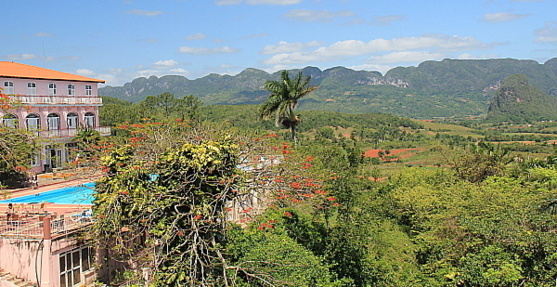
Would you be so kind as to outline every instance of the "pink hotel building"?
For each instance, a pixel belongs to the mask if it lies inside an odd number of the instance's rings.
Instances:
[[[110,135],[110,128],[99,126],[99,108],[102,104],[102,100],[97,94],[98,84],[105,81],[47,69],[23,64],[5,61],[0,61],[0,83],[1,93],[9,96],[21,103],[21,107],[15,109],[5,110],[0,109],[0,124],[36,132],[39,138],[49,140],[50,144],[43,145],[42,149],[31,162],[31,171],[38,173],[50,171],[54,168],[62,167],[64,163],[74,160],[70,156],[70,150],[77,146],[71,139],[76,136],[79,127],[88,127],[99,131],[101,135]]]
[[[31,171],[39,173],[62,167],[66,162],[74,160],[69,151],[77,146],[72,140],[76,135],[79,127],[88,127],[99,131],[101,135],[109,135],[111,129],[99,126],[99,108],[103,103],[97,92],[98,84],[105,81],[23,64],[4,61],[0,61],[0,93],[22,104],[4,110],[0,106],[0,125],[23,129],[36,133],[42,144],[40,152],[31,161]],[[34,286],[49,287],[87,286],[94,281],[97,274],[93,267],[93,249],[78,235],[86,231],[91,221],[80,216],[89,206],[76,206],[69,210],[60,209],[54,204],[48,204],[42,212],[38,212],[37,206],[30,204],[16,204],[16,214],[21,214],[17,220],[13,217],[7,218],[8,203],[0,203],[0,272],[0,287]],[[45,210],[54,211],[44,214]]]

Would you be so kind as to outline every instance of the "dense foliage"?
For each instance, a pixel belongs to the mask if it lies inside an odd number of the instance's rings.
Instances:
[[[164,106],[151,105],[150,112],[143,110],[137,122],[123,122],[115,128],[114,146],[103,152],[106,177],[100,181],[95,211],[98,218],[96,238],[108,251],[105,257],[121,261],[119,272],[109,280],[114,284],[193,286],[553,286],[557,271],[556,151],[542,136],[551,136],[555,127],[551,122],[520,126],[463,121],[459,125],[415,121],[383,114],[348,114],[318,111],[302,111],[298,145],[290,142],[289,132],[274,126],[272,121],[257,122],[257,106],[199,106],[197,119],[180,118],[179,110],[165,117]],[[412,148],[423,153],[421,164],[413,164],[394,154],[396,148]],[[540,140],[537,144],[491,143],[480,140],[521,136]],[[364,158],[361,153],[369,148],[380,149],[378,158]],[[124,107],[117,105],[103,108],[116,110]],[[133,109],[140,104],[126,104]]]
[[[34,156],[37,151],[36,141],[36,137],[29,132],[3,125],[3,118],[0,118],[0,189],[6,187],[20,187],[25,184],[29,176],[27,172],[30,165],[30,159]],[[2,94],[0,88],[0,110],[8,114],[12,109],[24,108],[22,104],[8,95]]]
[[[557,98],[548,96],[540,89],[530,84],[528,77],[523,74],[517,74],[508,77],[503,81],[497,90],[488,110],[488,119],[495,122],[516,122],[520,123],[546,120],[556,120],[557,116],[555,112],[557,109]]]

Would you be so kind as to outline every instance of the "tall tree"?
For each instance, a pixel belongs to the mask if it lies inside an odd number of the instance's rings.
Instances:
[[[295,78],[291,78],[287,70],[282,70],[280,81],[267,81],[264,86],[264,89],[271,92],[270,96],[265,103],[263,103],[259,110],[259,119],[267,119],[275,115],[275,125],[278,127],[282,125],[283,126],[290,129],[293,141],[296,141],[296,127],[300,124],[301,120],[294,112],[298,102],[298,100],[318,88],[315,86],[310,86],[310,81],[311,77],[307,76],[303,76],[301,70]]]

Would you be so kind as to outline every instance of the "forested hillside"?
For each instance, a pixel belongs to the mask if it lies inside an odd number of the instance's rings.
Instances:
[[[555,200],[557,153],[554,147],[557,124],[549,122],[521,125],[467,121],[448,123],[414,120],[376,113],[360,114],[301,110],[298,143],[291,142],[289,131],[273,125],[273,121],[257,121],[258,105],[203,105],[194,97],[182,99],[165,92],[135,104],[107,98],[100,117],[114,125],[114,137],[85,145],[88,165],[97,162],[105,176],[99,183],[94,209],[96,215],[94,243],[112,253],[98,268],[125,263],[119,273],[103,281],[114,286],[144,285],[169,286],[434,286],[551,287],[557,274],[557,204]],[[237,216],[234,222],[223,221],[225,214],[235,211]],[[225,205],[235,199],[238,205]],[[144,274],[150,272],[147,282]]]
[[[516,74],[508,77],[502,82],[500,87],[496,91],[495,95],[489,107],[488,114],[488,120],[492,121],[521,122],[528,122],[546,120],[557,120],[557,97],[553,97],[549,96],[543,91],[537,87],[532,85],[527,77],[523,74]]]
[[[302,69],[303,73],[312,77],[312,84],[320,87],[317,91],[300,101],[300,110],[322,110],[353,113],[378,112],[415,118],[427,118],[485,116],[494,91],[503,79],[513,74],[522,73],[530,79],[532,84],[548,94],[555,95],[557,88],[557,57],[542,64],[529,60],[502,59],[482,60],[459,60],[427,61],[416,67],[396,68],[391,70],[384,75],[378,72],[356,71],[342,67],[336,67],[322,71],[314,66]],[[188,95],[197,96],[204,104],[258,104],[264,101],[269,94],[261,88],[266,81],[278,79],[280,72],[271,74],[255,69],[247,69],[234,76],[213,74],[193,80],[180,76],[171,76],[139,78],[120,87],[105,87],[100,89],[100,95],[118,98],[133,102],[138,102],[150,95],[154,96],[166,92],[172,93],[178,98]]]

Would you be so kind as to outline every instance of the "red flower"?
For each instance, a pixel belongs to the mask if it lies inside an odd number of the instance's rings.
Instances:
[[[327,200],[330,201],[336,201],[337,200],[336,197],[328,197]]]
[[[297,189],[301,189],[301,184],[297,182],[293,183],[292,183],[289,185],[293,188]]]
[[[293,217],[293,214],[287,211],[285,211],[284,214],[284,216],[289,217]]]
[[[192,218],[195,220],[198,220],[202,218],[203,216],[200,214],[198,214]]]

